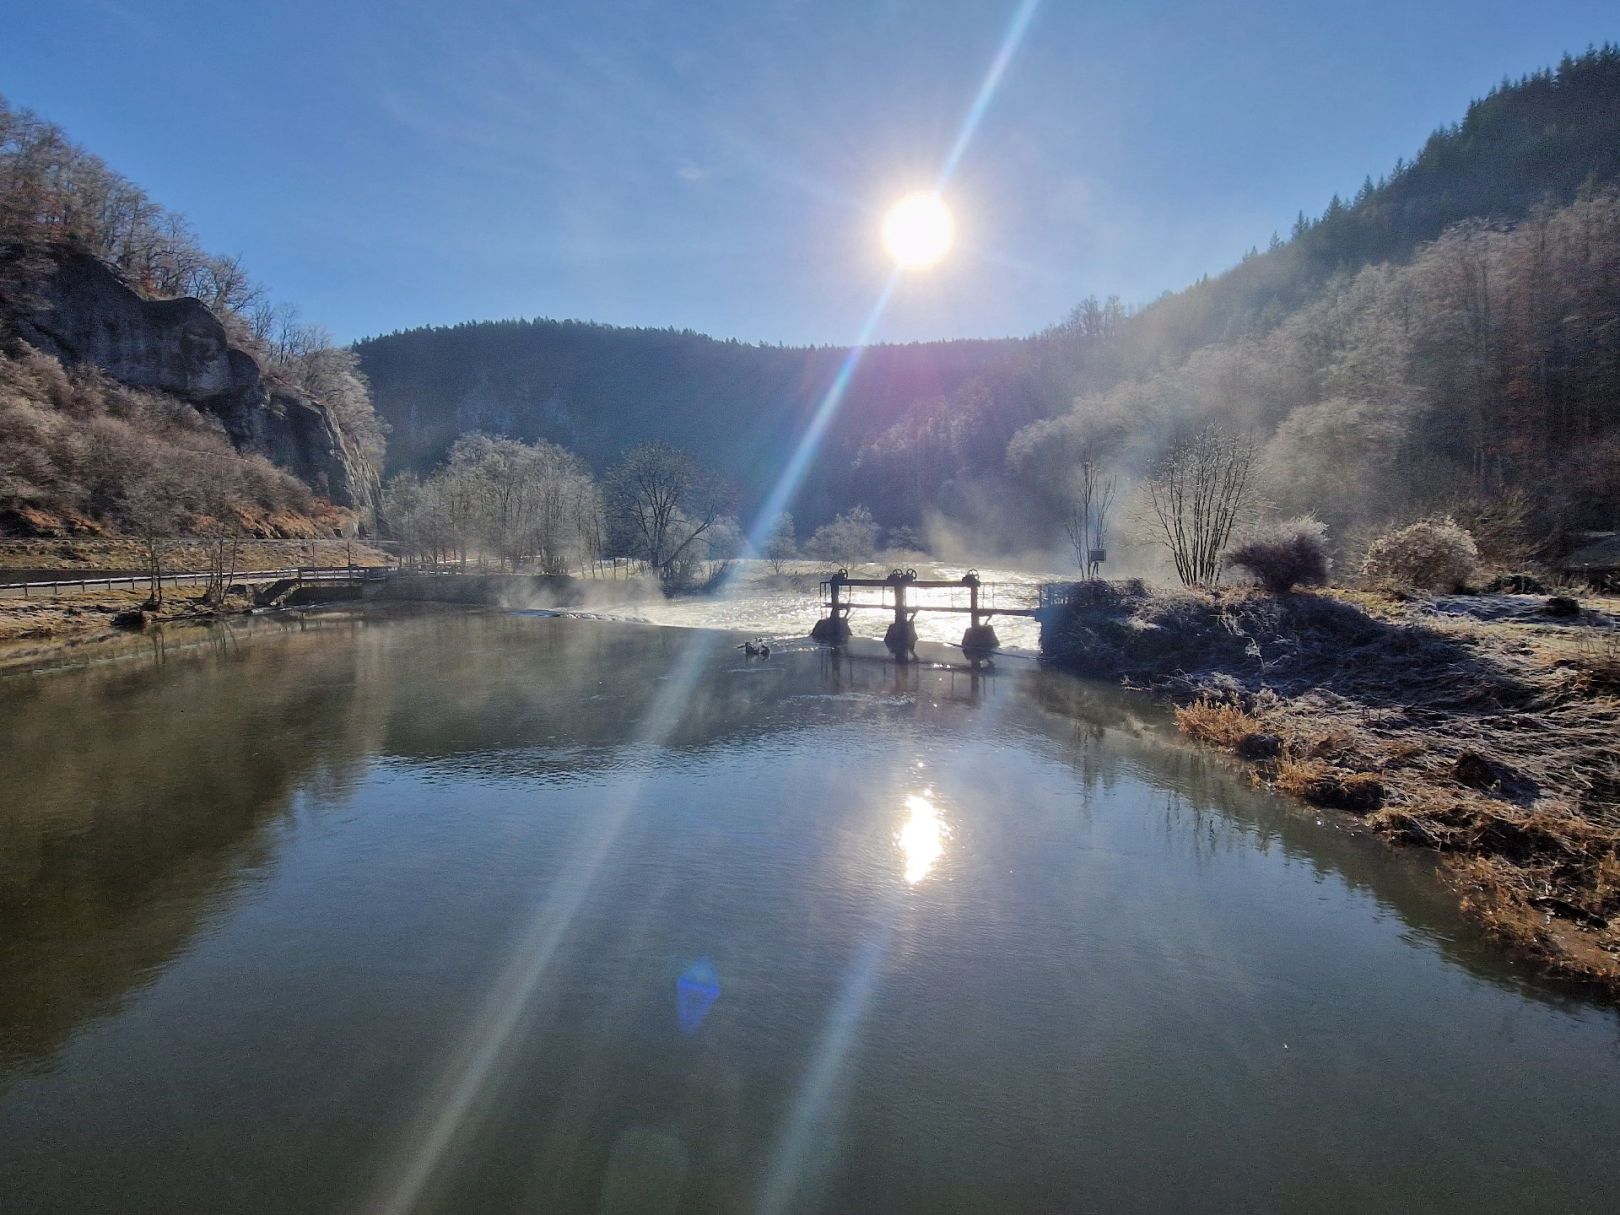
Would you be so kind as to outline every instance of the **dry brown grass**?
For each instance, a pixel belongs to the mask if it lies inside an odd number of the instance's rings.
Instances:
[[[1571,912],[1586,918],[1565,903],[1556,886],[1546,875],[1513,864],[1500,857],[1467,855],[1446,857],[1445,869],[1461,897],[1461,907],[1490,931],[1539,959],[1553,972],[1604,984],[1611,991],[1620,991],[1620,946],[1613,931],[1598,927],[1590,931],[1574,932],[1569,928]]]
[[[126,635],[111,622],[118,613],[144,607],[148,592],[144,585],[132,588],[98,589],[79,594],[46,598],[0,597],[0,670],[29,665],[56,654]],[[167,593],[160,609],[145,612],[149,621],[163,624],[211,619],[219,615],[245,611],[249,605],[245,598],[233,597],[220,609],[203,603],[198,588],[188,588]]]
[[[1433,617],[1422,604],[1362,593],[1351,596],[1225,596],[1204,606],[1185,596],[1125,601],[1153,649],[1129,647],[1129,635],[1093,618],[1083,622],[1111,662],[1125,656],[1124,677],[1180,702],[1176,723],[1188,737],[1253,761],[1256,780],[1312,804],[1351,810],[1389,840],[1435,851],[1469,915],[1559,972],[1600,980],[1620,994],[1620,678],[1620,630]]]
[[[1176,722],[1181,732],[1196,740],[1222,749],[1235,750],[1246,738],[1261,732],[1261,725],[1258,719],[1236,704],[1207,698],[1201,698],[1174,710]]]
[[[1606,629],[1586,631],[1578,637],[1573,665],[1588,675],[1596,689],[1609,692],[1620,692],[1620,626]]]
[[[1295,795],[1312,804],[1339,808],[1358,813],[1366,813],[1376,809],[1385,799],[1384,783],[1372,773],[1352,771],[1330,763],[1320,758],[1283,756],[1277,760],[1270,774],[1270,783],[1281,791]]]

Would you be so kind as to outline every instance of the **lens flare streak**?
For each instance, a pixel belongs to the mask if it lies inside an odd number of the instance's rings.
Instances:
[[[635,784],[593,821],[570,866],[571,879],[553,890],[518,938],[510,958],[446,1060],[411,1126],[387,1162],[366,1210],[382,1215],[407,1215],[424,1201],[475,1124],[477,1109],[493,1095],[502,1064],[514,1050],[518,1029],[606,859],[640,801],[640,786]],[[866,944],[829,1023],[778,1144],[762,1206],[767,1211],[785,1210],[803,1182],[810,1155],[836,1105],[861,1020],[871,1002],[894,929],[893,904]],[[749,532],[749,540],[758,550],[778,515],[792,502],[890,301],[901,273],[898,267],[890,275]],[[648,745],[660,746],[673,734],[699,676],[723,637],[695,630],[685,640],[679,661],[641,722],[638,737]],[[942,188],[961,162],[1038,7],[1038,0],[1021,1],[942,168],[938,184]],[[915,872],[919,881],[937,857],[937,853]],[[925,839],[919,846],[919,857],[931,847]]]
[[[897,267],[890,275],[868,315],[854,344],[846,355],[828,389],[819,402],[808,426],[757,516],[748,536],[749,545],[756,551],[762,551],[771,529],[777,519],[793,500],[831,422],[837,413],[861,359],[865,347],[870,341],[899,281],[901,271]]]
[[[838,1097],[845,1086],[860,1025],[871,1005],[894,930],[894,908],[891,903],[887,913],[875,927],[850,970],[837,1003],[820,1038],[817,1051],[794,1098],[789,1115],[772,1156],[772,1166],[757,1209],[762,1215],[775,1215],[793,1208],[793,1201],[814,1169],[816,1152],[828,1141],[830,1125],[842,1103]]]
[[[946,158],[936,185],[936,191],[943,189],[959,165],[989,108],[1010,64],[1023,40],[1041,0],[1021,0],[995,57],[970,106],[956,140]]]
[[[378,1177],[376,1193],[363,1209],[376,1215],[405,1215],[422,1207],[475,1122],[477,1109],[494,1094],[506,1061],[519,1043],[517,1028],[542,986],[554,958],[579,913],[597,875],[641,801],[644,778],[626,788],[593,819],[565,868],[570,877],[553,888],[514,944],[509,959],[445,1061],[419,1107],[418,1115]],[[678,662],[639,724],[638,737],[643,744],[660,745],[670,737],[686,709],[699,674],[725,640],[721,634],[693,630],[686,638]]]
[[[850,382],[860,362],[863,347],[870,342],[897,286],[902,268],[897,266],[885,283],[859,331],[854,344],[817,407],[809,425],[757,515],[753,526],[748,531],[748,541],[755,551],[761,551],[776,519],[790,506],[833,418],[837,415]],[[1033,20],[1041,0],[1020,0],[991,64],[974,97],[937,180],[935,194],[942,192],[963,158]]]

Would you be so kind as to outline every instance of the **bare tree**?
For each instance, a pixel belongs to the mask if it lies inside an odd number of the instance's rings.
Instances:
[[[233,467],[228,466],[210,470],[201,477],[201,508],[204,513],[198,529],[206,544],[209,566],[203,600],[216,607],[224,603],[227,590],[235,576],[243,533],[239,507],[243,498],[242,487]]]
[[[610,511],[622,542],[650,565],[666,589],[676,588],[689,576],[701,554],[698,543],[725,516],[732,500],[729,489],[694,457],[660,442],[634,447],[607,479]]]
[[[141,473],[127,483],[122,512],[132,532],[140,543],[146,563],[150,588],[149,603],[154,607],[162,604],[164,563],[185,514],[186,485],[183,477],[172,464],[154,454]]]
[[[587,563],[594,578],[606,544],[606,520],[602,496],[598,486],[587,475],[585,484],[573,501],[574,521],[573,525],[579,546],[578,554],[583,572]]]
[[[602,498],[584,462],[563,448],[541,441],[532,444],[474,433],[457,440],[445,465],[423,481],[408,473],[392,479],[384,489],[383,508],[387,531],[419,558],[441,558],[448,553],[459,553],[464,567],[469,548],[514,571],[529,563],[554,576],[594,560],[602,548]]]
[[[383,535],[400,546],[399,552],[402,562],[417,566],[436,555],[432,550],[432,539],[426,510],[424,489],[420,479],[415,473],[406,472],[395,476],[382,486],[378,521]]]
[[[600,495],[585,463],[576,456],[555,445],[539,441],[525,448],[528,483],[522,525],[523,547],[544,574],[561,575],[596,551],[595,519],[600,516]]]
[[[734,562],[744,549],[746,538],[738,521],[733,517],[728,516],[719,520],[705,535],[702,542],[703,558],[707,563],[704,579],[706,588],[715,586],[728,576]]]
[[[249,325],[255,331],[264,330],[266,351],[270,361],[276,368],[284,371],[307,356],[330,349],[334,344],[330,332],[317,323],[309,323],[301,321],[299,308],[294,304],[282,303],[263,316],[254,314],[250,303],[249,312]]]
[[[1118,477],[1105,472],[1097,460],[1088,455],[1081,460],[1076,471],[1074,491],[1063,518],[1064,529],[1075,554],[1076,561],[1088,579],[1097,579],[1107,544],[1111,514],[1117,497]]]
[[[796,525],[791,513],[784,512],[774,520],[764,546],[763,555],[769,563],[773,574],[781,575],[786,562],[797,556]]]
[[[1219,581],[1223,554],[1237,521],[1252,504],[1257,448],[1253,438],[1208,424],[1197,431],[1174,440],[1145,484],[1154,536],[1170,549],[1179,579],[1187,586],[1213,586]]]

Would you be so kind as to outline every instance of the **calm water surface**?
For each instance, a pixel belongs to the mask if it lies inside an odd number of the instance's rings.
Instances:
[[[133,655],[85,670],[0,678],[0,1211],[17,1212],[499,1212],[1610,1211],[1620,1187],[1620,1022],[1602,1006],[1522,974],[1460,923],[1419,863],[1256,793],[1218,764],[1180,746],[1144,703],[1007,658],[991,674],[792,646],[747,663],[726,634],[565,619],[438,612],[364,621],[331,614],[139,643]]]

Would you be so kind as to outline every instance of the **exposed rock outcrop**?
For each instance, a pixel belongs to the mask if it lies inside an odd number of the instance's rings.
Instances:
[[[89,363],[125,385],[173,394],[220,421],[238,450],[261,455],[298,478],[336,505],[366,511],[375,501],[375,474],[343,435],[329,409],[312,396],[270,377],[253,354],[232,343],[224,326],[202,302],[193,298],[148,299],[128,284],[115,270],[88,254],[66,253],[56,259],[54,272],[41,292],[44,304],[17,323],[23,339],[66,363]]]

